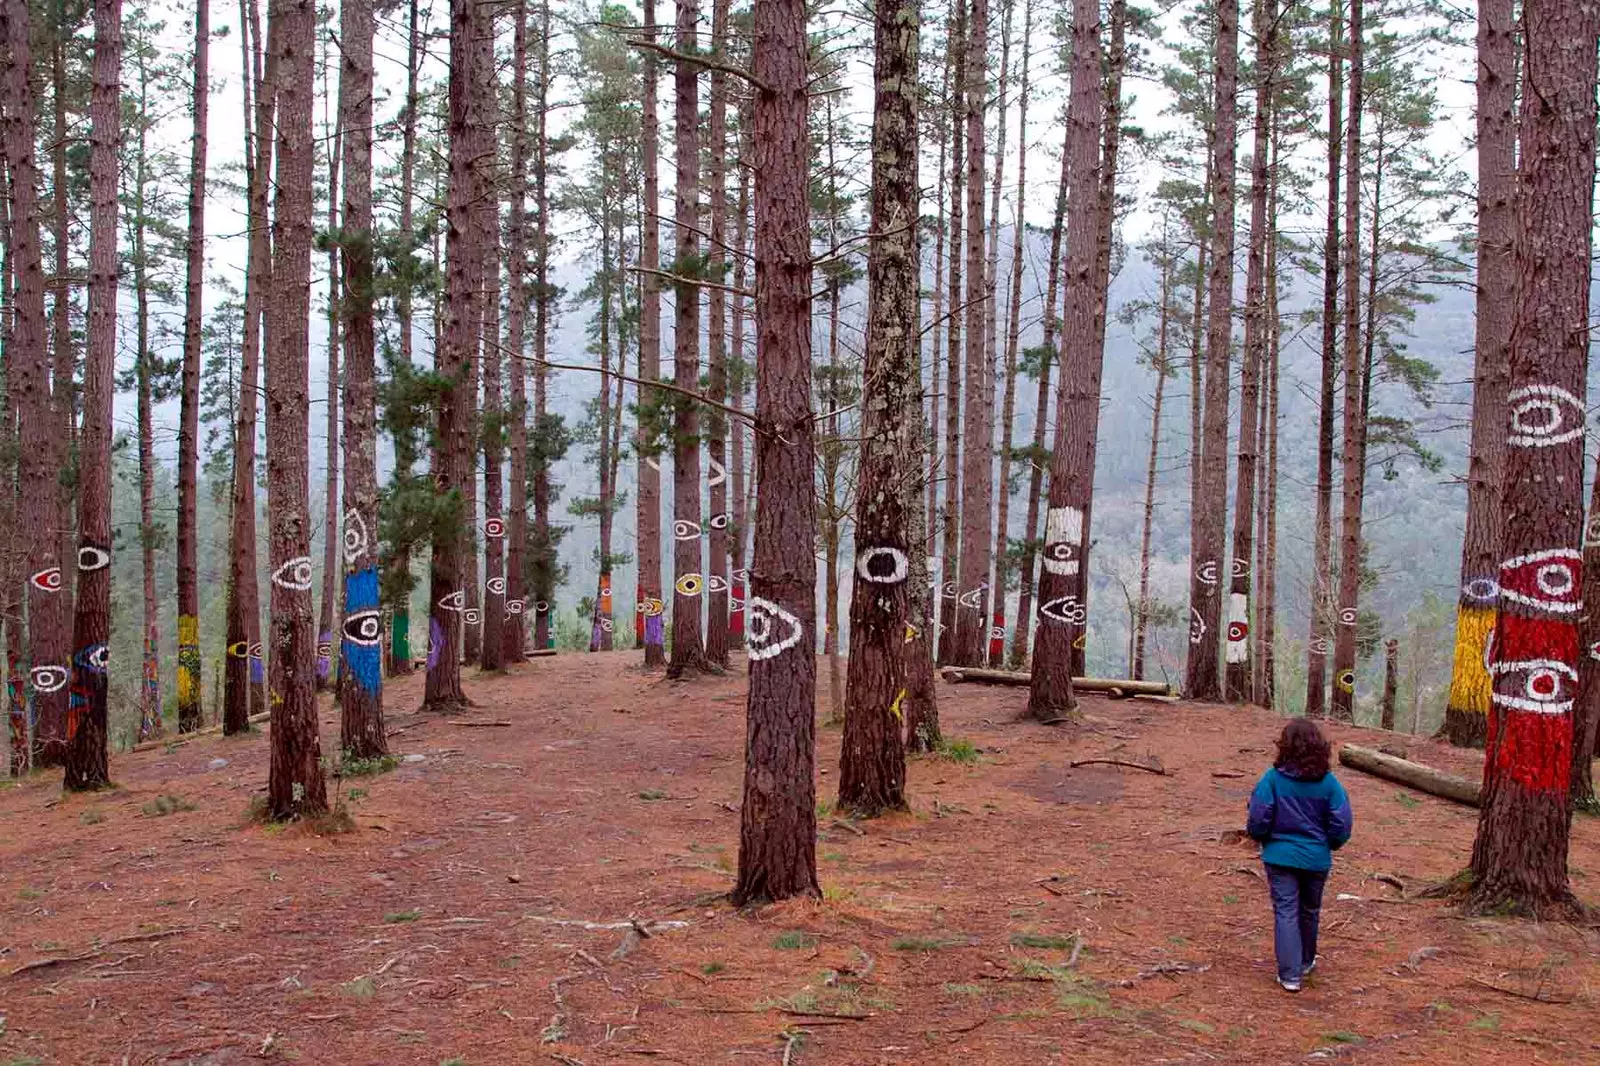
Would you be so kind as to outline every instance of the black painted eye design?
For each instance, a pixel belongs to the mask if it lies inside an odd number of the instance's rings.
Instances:
[[[227,646],[226,652],[229,656],[235,658],[243,659],[248,657],[248,644],[244,641],[237,641]]]
[[[346,618],[343,624],[343,636],[347,642],[361,646],[375,646],[380,642],[382,631],[381,616],[379,610],[369,609],[354,613]]]
[[[70,677],[69,672],[66,668],[56,665],[34,666],[30,672],[30,682],[37,693],[53,693],[65,687]]]
[[[98,673],[104,673],[108,667],[109,653],[106,644],[94,644],[79,652],[74,658],[75,664],[91,672]]]
[[[1340,672],[1336,680],[1336,684],[1341,691],[1348,693],[1353,693],[1355,685],[1355,676],[1354,671],[1349,668]]]
[[[1581,609],[1581,553],[1568,549],[1551,549],[1509,559],[1501,564],[1499,586],[1501,597],[1551,614],[1572,615]]]
[[[856,573],[865,581],[874,583],[895,584],[904,581],[908,575],[909,561],[905,553],[897,548],[886,546],[864,548],[857,557]]]
[[[751,597],[747,603],[747,626],[746,641],[748,658],[753,661],[769,659],[798,644],[803,636],[803,627],[795,615],[772,601],[758,597]]]
[[[94,571],[106,567],[110,562],[110,553],[106,548],[94,545],[82,545],[78,551],[78,567],[80,571]]]
[[[1491,698],[1496,705],[1527,712],[1543,714],[1566,714],[1572,710],[1578,682],[1578,673],[1567,663],[1549,658],[1492,663],[1490,669],[1493,677],[1510,676],[1514,681],[1513,689],[1520,687],[1520,692],[1502,693],[1498,687]]]
[[[708,522],[709,528],[716,530],[722,530],[728,528],[731,523],[731,515],[725,512],[711,516]]]
[[[678,593],[687,596],[697,596],[703,591],[705,582],[699,573],[689,573],[679,577],[675,584],[675,588]]]
[[[354,564],[367,550],[368,538],[365,524],[358,511],[351,509],[344,514],[343,551],[346,564]]]
[[[311,559],[306,555],[285,561],[271,576],[271,581],[280,587],[294,591],[308,591],[312,587],[313,567]]]

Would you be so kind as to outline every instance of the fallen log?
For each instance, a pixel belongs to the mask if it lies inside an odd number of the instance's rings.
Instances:
[[[1170,686],[1163,682],[1083,677],[1072,677],[1072,686],[1079,691],[1110,693],[1123,696],[1143,695],[1156,696],[1172,696],[1177,695]],[[978,668],[946,667],[940,672],[943,679],[954,683],[971,682],[987,684],[1026,686],[1031,684],[1031,674],[1027,673]]]
[[[1480,806],[1479,784],[1429,766],[1356,745],[1343,744],[1339,752],[1339,762],[1343,765],[1387,780],[1406,785],[1419,791],[1474,807]]]

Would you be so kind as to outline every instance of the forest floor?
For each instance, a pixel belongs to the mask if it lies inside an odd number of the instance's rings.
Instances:
[[[1083,725],[1058,729],[1015,721],[1026,690],[940,685],[945,733],[977,747],[977,763],[921,757],[908,768],[912,812],[854,825],[831,816],[840,730],[819,730],[819,870],[826,898],[738,913],[724,899],[737,858],[744,721],[744,675],[671,684],[622,653],[541,658],[506,675],[467,678],[475,712],[459,719],[418,715],[420,676],[387,688],[391,744],[408,759],[385,775],[334,782],[357,827],[339,836],[251,824],[248,808],[267,778],[267,738],[208,735],[113,758],[114,791],[65,797],[53,772],[0,789],[0,1064],[224,1064],[280,1060],[322,1064],[705,1063],[831,1064],[1285,1062],[1575,1063],[1600,1061],[1600,934],[1566,926],[1463,917],[1415,894],[1466,864],[1476,812],[1346,770],[1358,827],[1327,888],[1320,969],[1297,998],[1275,986],[1267,896],[1253,849],[1228,842],[1271,747],[1278,719],[1260,711],[1085,697]],[[1600,903],[1600,822],[1578,819],[1571,857],[1573,886],[1588,903]],[[1427,741],[1396,737],[1419,759],[1472,775],[1477,757]],[[1105,755],[1159,758],[1172,776],[1068,762]],[[337,713],[324,703],[324,751],[337,745]],[[1340,738],[1378,742],[1372,730],[1334,729]]]

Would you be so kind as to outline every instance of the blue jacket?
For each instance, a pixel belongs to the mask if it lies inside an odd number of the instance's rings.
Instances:
[[[1332,864],[1332,854],[1349,840],[1353,827],[1353,816],[1347,793],[1331,771],[1316,780],[1298,778],[1275,767],[1266,771],[1253,791],[1249,804],[1247,830],[1250,836],[1262,844],[1262,857],[1265,863],[1314,871],[1328,871]]]

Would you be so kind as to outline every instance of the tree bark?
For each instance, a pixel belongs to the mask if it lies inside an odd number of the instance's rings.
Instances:
[[[850,618],[850,646],[838,807],[867,816],[905,807],[904,702],[907,696],[906,636],[911,598],[924,591],[910,584],[911,537],[922,502],[918,442],[923,431],[920,418],[905,418],[906,412],[922,410],[918,317],[920,264],[916,227],[919,194],[917,170],[918,0],[883,0],[876,6],[870,231],[886,235],[869,246],[866,352],[855,524],[857,550]]]
[[[1318,464],[1307,675],[1306,716],[1321,717],[1325,712],[1327,689],[1327,659],[1332,649],[1330,636],[1334,618],[1331,563],[1333,459],[1336,376],[1339,362],[1338,321],[1341,168],[1343,131],[1342,0],[1332,0],[1330,20],[1328,131],[1326,175],[1326,220],[1323,253],[1320,402],[1318,430]]]
[[[1469,806],[1480,806],[1479,788],[1475,783],[1422,764],[1356,745],[1344,744],[1339,747],[1338,757],[1341,764],[1384,779],[1408,786],[1419,791]]]
[[[702,570],[702,533],[700,503],[700,419],[696,405],[682,394],[699,390],[700,286],[684,281],[676,284],[674,299],[674,381],[680,391],[673,401],[673,487],[675,590],[672,615],[673,637],[667,677],[677,679],[709,668],[702,637],[701,605],[706,583]],[[699,242],[698,235],[700,141],[698,103],[699,64],[680,59],[675,65],[675,275],[694,278],[698,271]],[[697,51],[698,0],[676,0],[675,46],[678,52],[690,56]]]
[[[1513,293],[1518,281],[1511,252],[1517,177],[1516,147],[1517,41],[1515,0],[1479,0],[1477,11],[1476,139],[1478,159],[1474,385],[1468,461],[1466,515],[1451,683],[1441,735],[1458,746],[1483,746],[1493,685],[1484,665],[1484,649],[1495,620],[1506,426],[1498,412],[1505,395]]]
[[[269,304],[273,276],[267,206],[269,180],[274,154],[274,123],[279,60],[276,32],[280,32],[279,20],[269,16],[264,58],[258,65],[260,76],[255,88],[254,124],[247,176],[249,230],[240,367],[240,399],[235,430],[226,632],[227,649],[224,694],[223,731],[226,736],[248,731],[252,707],[266,708],[264,659],[261,647],[256,522],[256,433],[264,311]],[[258,52],[262,51],[259,19],[254,1],[250,3],[248,24]]]
[[[1237,108],[1238,0],[1225,0],[1217,5],[1217,54],[1214,83],[1214,133],[1211,162],[1213,221],[1209,280],[1204,422],[1202,436],[1199,541],[1191,560],[1191,633],[1185,692],[1193,700],[1217,700],[1223,695],[1219,670],[1219,630],[1221,625],[1220,564],[1225,549],[1224,524],[1227,502],[1227,454],[1229,387],[1233,305],[1235,176]]]
[[[1517,286],[1510,335],[1503,511],[1498,613],[1488,666],[1494,687],[1486,747],[1483,805],[1472,857],[1470,909],[1574,916],[1582,912],[1569,887],[1567,858],[1571,824],[1569,793],[1578,674],[1583,516],[1585,377],[1590,306],[1591,208],[1595,175],[1597,42],[1600,38],[1600,3],[1528,0],[1523,9],[1526,55],[1520,153],[1524,189],[1512,242]]]
[[[1276,0],[1255,0],[1253,33],[1256,41],[1254,138],[1251,173],[1251,218],[1248,242],[1244,352],[1243,356],[1232,553],[1226,635],[1224,693],[1228,702],[1245,702],[1253,695],[1250,631],[1259,467],[1260,386],[1267,345],[1265,249],[1271,237],[1268,209],[1268,168],[1274,107],[1276,36],[1279,21]]]
[[[1098,210],[1075,210],[1068,216],[1061,345],[1062,372],[1057,393],[1057,424],[1052,458],[1039,590],[1041,627],[1034,648],[1028,715],[1043,722],[1061,722],[1076,713],[1071,674],[1072,634],[1084,627],[1084,606],[1075,594],[1083,544],[1083,503],[1092,489],[1092,464],[1085,470],[1081,452],[1072,452],[1068,425],[1081,419],[1098,419],[1098,404],[1088,404],[1083,382],[1100,356],[1094,349],[1096,294],[1096,241],[1099,230]],[[1099,204],[1098,168],[1104,93],[1101,71],[1101,23],[1096,0],[1074,0],[1072,15],[1071,91],[1068,103],[1069,200],[1079,204]]]
[[[543,446],[547,433],[547,370],[544,364],[548,350],[551,292],[549,284],[550,206],[548,191],[548,150],[547,131],[551,22],[548,0],[540,0],[539,60],[535,112],[533,187],[534,206],[538,220],[534,246],[534,423],[539,443]],[[540,455],[534,478],[534,545],[538,554],[533,585],[535,626],[534,647],[542,650],[551,646],[551,605],[554,595],[555,553],[549,516],[550,490],[549,456]],[[647,168],[647,189],[652,180],[653,168]]]
[[[505,605],[502,635],[502,659],[505,664],[524,663],[524,621],[527,593],[525,573],[528,532],[527,445],[526,321],[528,305],[526,278],[527,122],[527,0],[518,0],[513,13],[513,38],[510,195],[507,216],[507,343],[510,396],[506,411],[509,430],[509,520],[507,524]]]
[[[1148,454],[1140,554],[1140,584],[1136,612],[1133,659],[1130,672],[1133,679],[1143,680],[1145,671],[1147,635],[1150,610],[1150,555],[1155,505],[1155,489],[1160,438],[1160,428],[1166,380],[1169,373],[1169,343],[1173,304],[1172,284],[1175,258],[1164,219],[1161,257],[1160,304],[1158,311],[1157,348],[1153,362],[1156,381],[1152,407],[1150,445]]]
[[[70,93],[66,59],[68,37],[76,31],[76,25],[69,25],[64,6],[53,6],[53,142],[51,149],[53,172],[55,289],[51,310],[51,413],[55,426],[46,443],[53,469],[58,471],[53,520],[62,560],[71,557],[75,542],[73,524],[74,500],[70,472],[75,433],[74,376],[77,362],[72,330],[69,252],[71,215],[67,163],[69,137],[67,99]],[[59,630],[56,638],[64,648],[69,646],[71,622],[65,609],[52,620]],[[68,566],[62,570],[62,607],[70,606],[75,575]],[[82,12],[74,12],[74,24]]]
[[[988,0],[971,0],[968,33],[963,52],[966,149],[966,206],[965,375],[962,435],[966,446],[962,454],[961,549],[952,651],[945,661],[955,665],[980,665],[984,660],[985,637],[989,628],[986,607],[990,570],[993,438],[986,399],[988,372],[985,321],[987,295],[984,220],[985,111],[987,99]]]
[[[1257,552],[1261,562],[1257,569],[1260,592],[1257,607],[1257,678],[1254,703],[1270,710],[1276,703],[1275,652],[1277,568],[1277,513],[1278,491],[1280,355],[1281,347],[1277,276],[1277,239],[1269,236],[1266,265],[1267,284],[1268,390],[1264,401],[1267,414],[1265,420],[1268,459],[1265,478],[1264,533]],[[1269,194],[1269,233],[1276,234],[1278,211],[1279,135],[1275,132]]]
[[[159,678],[159,613],[155,551],[159,534],[154,518],[154,488],[156,464],[153,439],[154,357],[150,342],[150,262],[147,238],[147,187],[150,183],[147,123],[139,122],[133,160],[130,264],[132,268],[135,296],[135,371],[137,398],[141,567],[143,583],[142,596],[143,671],[138,738],[141,742],[160,734],[163,728]],[[138,81],[137,100],[140,114],[149,112],[149,68],[142,55],[136,60]]]
[[[484,519],[481,527],[484,535],[484,584],[480,666],[485,671],[503,670],[505,605],[507,600],[503,468],[505,427],[500,334],[500,231],[497,195],[485,212],[488,220],[485,268],[488,278],[484,302],[483,397]],[[491,144],[497,138],[490,134]]]
[[[344,176],[341,241],[343,261],[343,307],[345,371],[344,415],[343,618],[341,638],[341,748],[346,758],[374,759],[388,752],[382,715],[382,621],[380,605],[375,407],[376,401],[372,184],[374,57],[375,18],[371,0],[346,0],[341,5],[340,119]]]
[[[717,407],[709,407],[706,414],[709,509],[706,532],[708,549],[707,572],[708,611],[705,644],[706,660],[725,669],[729,660],[729,593],[728,532],[731,517],[728,513],[726,479],[728,420]],[[710,76],[710,110],[708,127],[709,191],[708,200],[710,236],[707,258],[711,280],[722,283],[726,270],[727,74],[713,70]],[[726,309],[727,293],[714,287],[707,294],[708,331],[707,352],[708,364],[707,393],[714,402],[727,401]],[[729,0],[713,0],[711,49],[714,60],[727,62],[727,31]]]
[[[648,392],[641,388],[639,400],[641,411],[636,465],[637,507],[638,603],[643,620],[641,631],[645,666],[652,669],[665,663],[662,604],[660,448],[654,432],[647,433],[644,427],[662,400],[659,390]],[[641,213],[641,260],[650,271],[660,268],[659,175],[658,65],[654,53],[646,52],[642,58],[643,76],[642,138],[643,206]],[[639,377],[647,382],[660,378],[661,316],[659,276],[647,272],[641,278]],[[645,38],[656,40],[655,0],[643,0]]]
[[[83,393],[83,419],[78,470],[80,530],[77,593],[74,618],[71,693],[67,716],[64,788],[73,792],[108,786],[107,652],[111,618],[111,452],[116,343],[118,267],[118,158],[121,106],[119,89],[122,47],[121,0],[96,0],[93,4],[94,41],[90,106],[90,227],[88,325]]]
[[[401,119],[402,141],[400,168],[399,239],[406,263],[411,265],[416,242],[413,213],[416,152],[419,59],[421,46],[418,22],[419,0],[409,0],[406,91]],[[409,590],[393,605],[385,669],[389,676],[407,676],[413,671],[410,635],[411,544],[399,543],[391,546],[386,566],[395,584]],[[413,367],[414,285],[409,277],[399,284],[395,302],[399,339],[399,363],[406,368]],[[394,474],[396,485],[412,475],[411,460],[397,449]]]
[[[751,596],[746,605],[749,670],[745,767],[738,874],[731,898],[737,906],[798,896],[820,897],[815,861],[815,567],[811,544],[815,523],[814,420],[811,408],[810,261],[807,189],[807,42],[803,0],[755,0],[753,68],[765,90],[757,90],[753,112],[757,352],[756,448],[759,476]]]
[[[271,33],[278,50],[276,200],[273,223],[273,290],[267,326],[266,407],[271,584],[271,654],[270,665],[271,756],[267,806],[269,816],[278,821],[321,812],[327,808],[315,695],[315,638],[311,608],[312,571],[307,466],[309,329],[314,161],[312,116],[314,87],[315,10],[311,0],[276,0],[269,18],[279,26]]]
[[[448,96],[449,170],[444,324],[435,370],[447,383],[438,400],[434,478],[437,491],[454,502],[453,513],[435,529],[430,578],[430,637],[424,707],[442,712],[454,711],[468,703],[461,686],[461,623],[466,601],[464,585],[473,580],[465,533],[474,516],[467,508],[465,488],[471,479],[472,444],[469,365],[478,343],[472,310],[482,284],[483,258],[476,247],[476,205],[488,194],[486,117],[481,110],[482,98],[475,85],[491,73],[481,68],[482,51],[477,42],[491,27],[480,0],[451,0],[450,73]]]
[[[743,440],[745,431],[743,419],[729,420],[731,458],[728,462],[732,499],[730,594],[729,642],[731,647],[742,647],[744,640],[745,602],[748,596],[748,579],[746,543],[749,528],[746,492],[746,471]],[[738,192],[734,245],[741,254],[735,256],[733,266],[734,289],[744,291],[747,280],[747,254],[750,201],[750,118],[748,106],[741,103],[739,114]],[[744,353],[745,301],[744,295],[734,295],[731,317],[731,358],[734,369],[731,405],[742,412],[749,378],[749,366]],[[756,481],[751,470],[750,483]]]
[[[1362,0],[1351,0],[1347,117],[1345,125],[1345,212],[1343,242],[1343,363],[1345,378],[1341,464],[1342,505],[1331,714],[1336,721],[1354,721],[1356,644],[1362,554],[1360,525],[1364,490],[1365,423],[1363,415],[1365,385],[1362,360],[1360,309],[1360,266],[1361,135],[1363,99],[1363,37]]]
[[[949,114],[952,150],[950,194],[950,236],[948,252],[948,297],[946,353],[945,457],[942,473],[945,489],[942,523],[941,570],[935,633],[938,663],[948,662],[955,649],[960,537],[962,465],[960,459],[962,427],[961,340],[963,291],[962,248],[965,235],[963,220],[965,216],[966,142],[963,131],[967,44],[966,0],[951,0],[950,54],[954,70]]]

